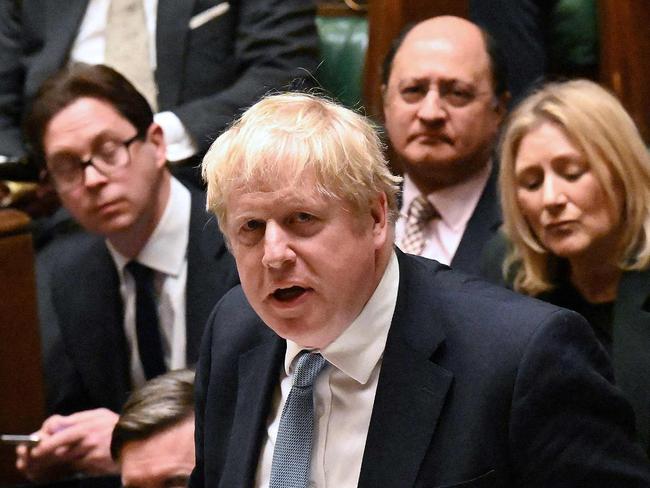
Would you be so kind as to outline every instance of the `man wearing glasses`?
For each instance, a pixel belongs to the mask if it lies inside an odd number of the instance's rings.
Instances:
[[[50,294],[39,297],[48,406],[51,415],[39,430],[40,444],[29,451],[24,446],[19,448],[17,466],[32,480],[49,480],[80,472],[92,475],[118,472],[109,452],[111,431],[130,390],[167,370],[183,368],[196,363],[203,326],[214,303],[238,281],[234,263],[215,224],[205,212],[205,195],[189,190],[171,176],[166,166],[164,135],[144,97],[122,76],[106,66],[72,65],[48,80],[36,96],[26,128],[27,136],[37,159],[43,163],[63,204],[87,232],[58,240],[38,274],[47,278]]]
[[[495,187],[495,173],[491,157],[498,130],[506,111],[508,97],[505,68],[493,42],[474,24],[456,17],[442,16],[424,21],[405,31],[395,41],[384,62],[383,91],[385,126],[392,146],[405,173],[400,213],[396,226],[396,243],[403,251],[429,257],[467,272],[478,272],[482,246],[498,228],[501,222]]]

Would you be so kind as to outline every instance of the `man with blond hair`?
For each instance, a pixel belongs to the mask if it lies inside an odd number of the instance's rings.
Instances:
[[[650,484],[650,468],[639,446],[633,444],[633,417],[629,406],[611,382],[611,371],[586,322],[577,314],[520,296],[453,271],[435,261],[407,255],[392,246],[398,179],[389,172],[376,131],[363,117],[335,104],[309,95],[283,94],[262,99],[213,144],[204,161],[203,172],[208,184],[208,207],[215,213],[237,263],[241,282],[215,306],[202,343],[196,382],[196,464],[190,486],[267,487],[545,486],[640,487]]]

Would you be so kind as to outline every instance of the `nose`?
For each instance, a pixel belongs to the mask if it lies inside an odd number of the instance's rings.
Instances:
[[[442,119],[446,116],[446,112],[444,109],[442,100],[437,89],[429,89],[425,97],[421,100],[417,116],[424,121],[434,121]]]
[[[562,187],[562,183],[558,180],[558,178],[551,174],[545,177],[543,185],[543,203],[546,208],[553,209],[559,209],[567,203],[567,197]]]
[[[264,239],[264,254],[262,259],[262,263],[266,268],[273,269],[280,269],[289,264],[295,262],[296,255],[292,248],[290,237],[284,229],[276,223],[272,221],[266,224]]]
[[[97,186],[106,183],[107,177],[102,173],[94,166],[94,165],[90,164],[83,169],[84,173],[84,185],[89,188]]]

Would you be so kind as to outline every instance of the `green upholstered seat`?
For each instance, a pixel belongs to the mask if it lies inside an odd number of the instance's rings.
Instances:
[[[321,86],[332,96],[348,107],[357,108],[361,106],[364,63],[368,42],[368,23],[367,18],[358,16],[318,16],[316,22],[319,34],[322,61],[315,75]]]
[[[364,16],[329,16],[321,15],[315,18],[319,34],[322,61],[315,74],[315,78],[330,95],[349,107],[356,108],[361,107],[363,92],[363,75],[366,51],[368,44],[368,19]],[[553,73],[568,76],[590,76],[597,72],[598,50],[597,0],[559,0],[550,16],[550,41],[549,45],[550,69]]]
[[[593,76],[597,75],[598,57],[598,17],[596,0],[559,0],[551,13],[550,20],[549,47],[550,69],[555,73],[563,74],[567,76]]]

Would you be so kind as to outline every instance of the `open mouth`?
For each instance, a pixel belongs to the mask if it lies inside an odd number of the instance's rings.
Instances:
[[[274,291],[272,295],[275,299],[281,302],[288,302],[293,300],[301,296],[308,291],[307,289],[299,286],[294,286],[287,288],[280,288]]]

